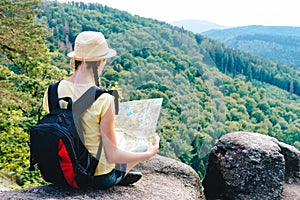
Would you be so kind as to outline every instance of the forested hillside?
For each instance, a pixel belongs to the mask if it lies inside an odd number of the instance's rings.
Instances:
[[[18,0],[19,4],[8,2],[1,2],[5,6],[5,17],[1,16],[1,23],[4,24],[0,44],[4,44],[4,39],[15,41],[15,47],[8,43],[7,51],[0,50],[1,60],[0,84],[1,88],[0,143],[0,169],[2,173],[11,175],[23,187],[42,183],[37,171],[33,173],[28,172],[29,161],[28,130],[43,113],[40,106],[43,93],[48,83],[61,79],[71,72],[66,54],[72,49],[76,35],[83,30],[102,31],[107,38],[111,47],[117,50],[118,56],[109,62],[101,80],[102,87],[120,89],[122,101],[160,97],[164,99],[157,131],[161,138],[161,147],[160,154],[177,159],[192,166],[203,178],[208,152],[219,137],[227,133],[240,130],[260,133],[273,136],[300,149],[300,87],[299,74],[291,68],[261,59],[226,47],[220,43],[162,22],[131,15],[127,13],[98,4],[73,3],[63,4],[51,1],[44,2],[38,7],[40,11],[36,19],[29,22],[43,32],[43,35],[36,35],[30,32],[32,26],[18,26],[25,21],[18,21],[17,11],[32,8],[38,0],[31,4]],[[17,41],[10,37],[15,34],[25,35],[23,40]],[[11,16],[16,18],[15,23],[9,23]],[[28,49],[22,49],[22,44],[29,44]],[[21,58],[19,52],[13,49],[19,49],[23,53]],[[38,43],[42,46],[29,46]]]
[[[300,61],[299,57],[300,53],[300,27],[292,27],[270,26],[246,26],[244,27],[239,27],[221,30],[212,30],[202,33],[203,35],[217,40],[222,42],[228,46],[246,52],[250,53],[254,55],[273,60],[276,62],[281,63],[299,68],[300,66]]]

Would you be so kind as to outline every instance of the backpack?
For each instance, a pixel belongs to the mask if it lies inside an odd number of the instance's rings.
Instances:
[[[44,180],[57,185],[68,186],[79,189],[87,187],[90,180],[92,179],[100,158],[102,147],[102,141],[100,138],[100,142],[96,157],[92,156],[86,148],[84,144],[84,130],[81,121],[80,115],[103,93],[109,93],[115,96],[115,105],[118,101],[118,96],[116,90],[108,91],[94,86],[90,88],[77,100],[74,103],[70,97],[58,98],[58,93],[57,89],[60,82],[51,84],[48,89],[48,103],[50,112],[46,115],[34,126],[30,130],[30,170],[34,170],[34,165],[37,164]],[[66,109],[60,108],[59,103],[62,100],[68,103]],[[118,111],[118,103],[116,106],[116,114]]]

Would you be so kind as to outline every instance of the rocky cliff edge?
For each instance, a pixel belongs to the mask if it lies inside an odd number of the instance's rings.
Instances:
[[[143,175],[142,179],[134,185],[125,187],[121,186],[116,186],[107,190],[75,190],[68,188],[63,188],[55,186],[51,184],[37,187],[13,191],[6,191],[0,192],[0,199],[11,199],[16,200],[20,199],[24,200],[35,199],[49,199],[53,200],[58,199],[71,200],[75,199],[80,200],[96,199],[107,200],[115,200],[119,199],[128,200],[136,199],[143,200],[181,200],[183,199],[187,200],[204,199],[201,190],[201,183],[198,175],[191,167],[175,160],[157,155],[149,160],[141,163],[136,168],[136,170],[141,171]]]

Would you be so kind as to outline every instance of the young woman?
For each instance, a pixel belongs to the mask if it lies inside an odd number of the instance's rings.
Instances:
[[[128,185],[138,181],[141,177],[140,173],[129,171],[139,162],[149,159],[157,153],[159,149],[159,139],[158,135],[153,142],[150,142],[146,151],[137,153],[122,150],[118,148],[114,127],[114,97],[107,93],[103,93],[82,115],[83,126],[85,131],[85,145],[90,152],[95,156],[98,150],[100,139],[102,143],[103,152],[101,156],[92,181],[89,186],[96,188],[103,189],[117,185]],[[68,54],[75,66],[75,71],[73,75],[61,81],[58,87],[58,97],[71,97],[74,102],[89,88],[94,85],[99,86],[99,77],[108,59],[116,55],[116,51],[109,47],[103,34],[99,32],[86,31],[81,33],[76,37],[74,51]],[[48,111],[48,97],[46,91],[44,98],[44,108]],[[66,103],[61,100],[60,107],[66,107]],[[118,165],[118,169],[114,168]]]

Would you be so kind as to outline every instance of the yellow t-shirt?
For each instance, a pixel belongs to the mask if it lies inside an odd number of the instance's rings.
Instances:
[[[100,124],[101,119],[107,111],[112,102],[113,104],[114,97],[107,93],[103,93],[82,115],[82,119],[83,125],[85,132],[84,138],[86,147],[93,156],[96,156],[97,151],[99,146],[100,138]],[[62,80],[58,87],[58,98],[65,97],[71,97],[73,102],[75,101],[86,91],[93,85],[92,83],[88,84],[78,84],[63,80]],[[97,167],[94,175],[100,175],[109,173],[116,165],[108,163],[105,157],[105,153],[102,145],[102,151],[99,163]],[[49,112],[48,101],[48,92],[46,91],[43,101],[43,106],[45,110]],[[60,101],[60,108],[66,108],[68,104],[64,101]]]

